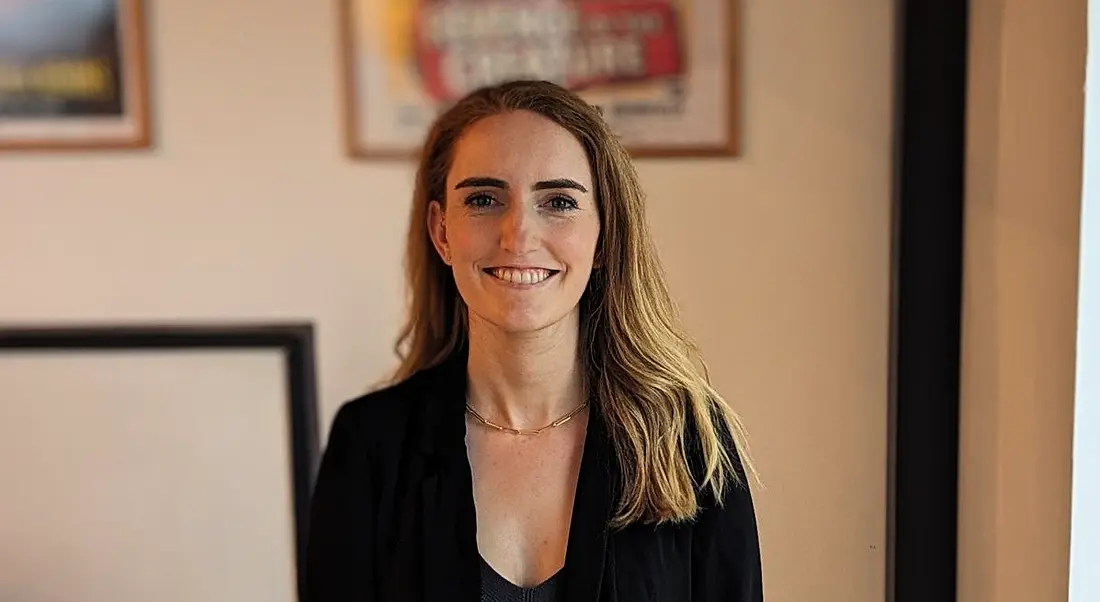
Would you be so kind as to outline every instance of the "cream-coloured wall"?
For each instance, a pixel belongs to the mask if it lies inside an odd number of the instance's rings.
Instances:
[[[0,320],[7,322],[309,319],[317,322],[323,428],[337,407],[392,365],[391,343],[400,313],[400,252],[412,173],[409,164],[352,164],[342,154],[334,2],[197,0],[155,4],[149,12],[157,149],[150,153],[0,156]],[[879,602],[884,590],[885,495],[893,13],[889,2],[772,0],[744,3],[744,156],[737,160],[643,162],[639,170],[651,195],[650,216],[687,321],[702,342],[717,384],[744,412],[767,489],[757,493],[769,601]],[[240,433],[239,446],[250,446],[249,433]]]
[[[968,147],[965,277],[962,359],[959,600],[966,602],[1064,602],[1067,598],[1071,458],[1074,393],[1077,281],[1086,36],[1086,0],[972,0]]]

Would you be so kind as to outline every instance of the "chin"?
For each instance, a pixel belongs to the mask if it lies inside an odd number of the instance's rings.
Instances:
[[[470,286],[470,295],[464,295],[471,322],[479,322],[493,330],[505,333],[519,335],[536,333],[550,328],[579,320],[579,303],[582,290],[578,291],[575,297],[567,291],[544,290],[540,291],[503,291],[496,288],[485,288]]]

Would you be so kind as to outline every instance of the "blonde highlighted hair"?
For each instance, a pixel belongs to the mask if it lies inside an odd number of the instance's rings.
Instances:
[[[693,518],[700,506],[696,488],[708,488],[719,501],[728,487],[747,486],[746,477],[756,473],[749,458],[742,421],[711,385],[696,345],[681,326],[646,222],[644,194],[629,156],[597,110],[575,94],[555,84],[538,81],[516,81],[475,90],[439,116],[425,139],[416,176],[406,248],[406,273],[409,313],[395,346],[401,362],[393,380],[398,381],[440,363],[464,345],[468,333],[466,310],[450,269],[435,252],[426,224],[430,201],[445,199],[445,182],[457,140],[470,125],[483,118],[510,111],[531,111],[550,119],[573,134],[587,151],[601,224],[594,271],[581,301],[580,349],[593,402],[604,418],[623,478],[620,500],[612,521],[615,528],[638,522],[654,523],[677,522]],[[698,458],[702,474],[693,474],[693,458]]]

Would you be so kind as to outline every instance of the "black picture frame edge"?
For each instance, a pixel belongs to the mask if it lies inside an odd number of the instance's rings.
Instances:
[[[890,373],[888,425],[886,602],[952,602],[957,599],[959,422],[966,155],[966,129],[970,1],[966,0],[895,0],[896,22],[893,215],[892,219]]]
[[[287,395],[287,418],[290,432],[291,472],[294,518],[296,574],[298,599],[304,600],[304,567],[308,528],[308,512],[317,468],[320,461],[314,325],[310,321],[260,324],[107,324],[56,326],[0,325],[0,355],[13,352],[79,351],[86,352],[131,350],[136,351],[199,349],[275,349],[283,352]]]

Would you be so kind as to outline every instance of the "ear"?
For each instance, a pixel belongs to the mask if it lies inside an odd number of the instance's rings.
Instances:
[[[450,251],[447,236],[445,212],[440,202],[432,200],[429,204],[429,208],[426,225],[433,243],[438,253],[445,264],[450,265]]]

